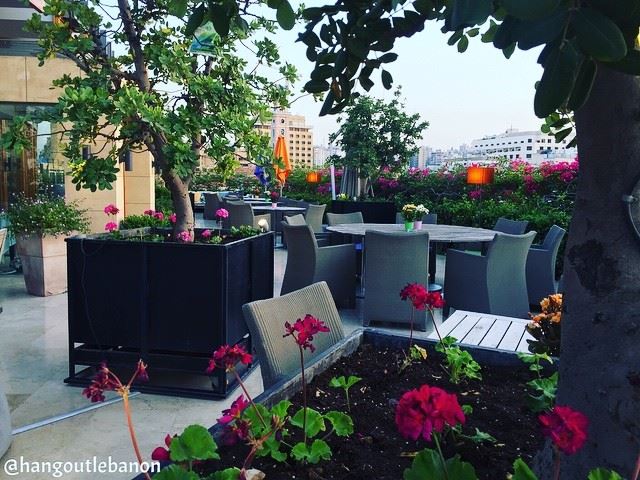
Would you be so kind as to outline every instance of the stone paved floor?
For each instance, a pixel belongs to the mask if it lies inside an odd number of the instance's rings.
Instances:
[[[0,316],[0,380],[8,395],[14,429],[87,406],[88,402],[81,394],[81,389],[65,385],[62,381],[67,375],[67,294],[44,298],[30,296],[25,292],[22,275],[1,275],[0,280],[0,303],[5,311]],[[14,435],[12,447],[0,462],[0,467],[9,459],[23,458],[28,461],[84,461],[97,456],[99,460],[106,460],[108,456],[118,462],[134,460],[120,403],[115,403],[52,424]],[[229,401],[196,400],[146,394],[141,394],[132,398],[133,413],[142,452],[148,454],[161,443],[166,433],[178,433],[188,424],[199,423],[208,426],[212,425],[223,409],[228,407]],[[275,295],[279,294],[286,263],[286,251],[278,249],[275,256]],[[361,325],[361,310],[359,304],[357,309],[340,311],[348,334]],[[127,474],[67,474],[62,478],[123,479],[132,478]],[[263,391],[259,368],[248,377],[247,386],[253,396]],[[29,474],[10,476],[0,468],[0,478],[22,478],[32,480],[52,478],[50,474]],[[438,272],[445,271],[440,258]],[[407,329],[391,329],[406,335]]]

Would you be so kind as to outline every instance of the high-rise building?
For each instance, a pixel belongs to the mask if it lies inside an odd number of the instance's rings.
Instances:
[[[341,155],[341,150],[338,146],[332,145],[327,146],[323,145],[316,145],[313,149],[313,167],[320,168],[325,166],[328,158],[333,155]]]
[[[470,153],[488,158],[500,158],[505,157],[510,160],[520,159],[534,164],[538,164],[547,161],[572,160],[577,154],[577,148],[567,148],[567,144],[571,141],[571,137],[557,143],[553,137],[538,131],[519,131],[515,129],[508,129],[504,133],[489,135],[477,140],[473,140],[469,148]]]
[[[269,135],[274,145],[278,136],[282,135],[285,139],[290,160],[292,167],[305,168],[313,168],[313,134],[312,127],[306,125],[305,117],[302,115],[294,115],[285,110],[275,110],[272,119],[269,123],[257,124],[256,128],[266,135]]]

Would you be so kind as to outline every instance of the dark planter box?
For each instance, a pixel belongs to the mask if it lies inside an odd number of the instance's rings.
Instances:
[[[140,391],[198,397],[224,397],[234,385],[224,372],[217,370],[210,377],[205,373],[211,353],[222,344],[243,344],[250,350],[250,339],[241,308],[245,302],[273,297],[273,233],[268,233],[222,245],[137,242],[99,238],[74,237],[67,239],[68,281],[69,369],[68,383],[85,385],[93,372],[92,368],[76,371],[78,366],[94,367],[104,360],[116,370],[122,367],[124,376],[130,375],[139,357],[148,363],[151,382],[137,386]]]
[[[333,200],[331,203],[331,213],[345,213],[362,212],[363,218],[365,223],[395,223],[396,209],[394,202],[377,202],[353,201]]]

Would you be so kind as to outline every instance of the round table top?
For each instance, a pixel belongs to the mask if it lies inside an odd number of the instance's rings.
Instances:
[[[304,211],[307,209],[302,207],[288,206],[281,206],[273,207],[270,205],[252,205],[252,208],[257,211]]]
[[[433,242],[488,242],[492,240],[497,232],[493,230],[462,226],[435,224],[422,224],[422,230],[429,232],[429,240]],[[326,227],[328,231],[344,234],[358,236],[364,236],[367,230],[371,230],[385,232],[404,232],[404,224],[385,224],[363,223],[353,223],[351,224],[342,224]]]

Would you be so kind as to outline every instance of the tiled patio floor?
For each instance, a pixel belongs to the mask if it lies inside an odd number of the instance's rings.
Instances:
[[[65,385],[62,381],[67,375],[67,301],[66,294],[46,298],[32,297],[26,293],[21,275],[0,275],[0,303],[5,311],[0,316],[0,381],[7,391],[14,429],[32,424],[38,421],[86,407],[89,403],[81,394],[81,389]],[[1,467],[7,459],[24,457],[27,461],[84,461],[95,456],[105,460],[109,457],[118,462],[135,460],[130,446],[125,419],[119,402],[48,425],[14,435],[12,447],[0,463]],[[134,418],[142,450],[149,455],[154,448],[161,444],[166,434],[179,432],[187,425],[197,422],[210,427],[230,401],[196,400],[146,394],[139,394],[132,399]],[[286,250],[275,250],[275,295],[279,293],[286,262]],[[357,310],[342,310],[341,314],[347,333],[362,325],[359,304]],[[263,390],[258,368],[249,377],[247,384],[252,395],[257,395]],[[0,468],[0,478],[23,478],[31,480],[51,478],[50,474],[32,474],[10,477]],[[126,474],[94,474],[91,479],[127,479],[132,477]],[[64,478],[90,478],[85,474],[67,474]],[[443,272],[443,259],[439,258],[438,272]],[[406,329],[391,329],[403,334],[408,333]]]

